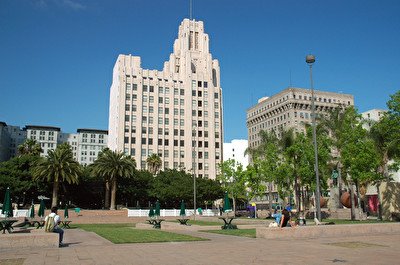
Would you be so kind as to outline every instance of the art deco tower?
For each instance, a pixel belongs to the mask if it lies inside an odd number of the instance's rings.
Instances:
[[[146,158],[154,153],[158,154],[163,162],[163,168],[184,168],[189,172],[195,168],[195,174],[199,177],[216,178],[217,164],[222,161],[223,128],[222,119],[223,108],[222,103],[222,90],[220,84],[220,70],[218,61],[214,59],[209,51],[209,37],[204,31],[204,22],[184,19],[179,28],[178,38],[174,42],[173,51],[168,61],[164,63],[163,71],[141,69],[141,57],[129,55],[119,55],[113,70],[113,80],[110,91],[109,124],[108,147],[113,150],[123,151],[136,159],[138,169],[146,168]]]

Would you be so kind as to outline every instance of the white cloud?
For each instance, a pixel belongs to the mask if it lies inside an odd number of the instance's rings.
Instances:
[[[77,10],[81,10],[86,8],[86,6],[85,6],[80,3],[76,1],[68,0],[64,0],[62,1],[64,5],[73,9]]]
[[[37,7],[42,8],[49,8],[54,5],[56,5],[60,7],[63,7],[75,10],[82,10],[86,9],[86,6],[81,3],[80,1],[76,0],[33,0],[33,2]]]

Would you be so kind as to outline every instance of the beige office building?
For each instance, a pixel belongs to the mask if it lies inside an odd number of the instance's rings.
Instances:
[[[146,168],[146,158],[152,154],[157,154],[162,158],[163,168],[185,168],[189,173],[194,171],[195,175],[215,179],[217,171],[217,164],[222,161],[223,132],[222,115],[222,91],[220,83],[220,70],[218,61],[213,58],[209,51],[209,37],[204,31],[204,22],[184,19],[179,28],[178,37],[173,44],[173,52],[165,63],[162,71],[141,69],[141,57],[129,55],[119,55],[113,70],[113,79],[110,91],[109,124],[108,145],[110,149],[123,151],[135,158],[138,168],[142,169]]]
[[[294,128],[296,132],[305,132],[305,124],[311,123],[311,91],[308,89],[290,87],[273,96],[261,98],[256,105],[247,110],[247,123],[249,147],[254,148],[260,144],[260,138],[259,133],[261,130],[270,131],[272,130],[279,134],[281,129]],[[329,110],[339,106],[347,106],[354,105],[354,99],[352,95],[339,93],[328,92],[315,90],[314,92],[316,116],[324,114]]]

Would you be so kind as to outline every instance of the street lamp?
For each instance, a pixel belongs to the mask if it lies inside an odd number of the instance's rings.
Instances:
[[[315,163],[314,168],[316,176],[316,185],[315,200],[315,204],[317,216],[316,218],[320,221],[321,221],[320,195],[320,183],[319,179],[318,160],[318,149],[316,135],[316,124],[315,105],[315,101],[313,84],[312,71],[312,66],[315,61],[315,56],[310,54],[306,56],[306,63],[309,65],[310,69],[310,73],[311,95],[311,101],[312,123],[312,132],[314,149]]]
[[[193,125],[192,134],[192,135],[194,138],[194,140],[192,142],[193,152],[192,150],[192,155],[193,163],[192,161],[193,175],[193,185],[194,191],[193,191],[194,209],[194,222],[196,219],[196,165],[196,144],[197,146],[196,137],[196,133],[197,135],[196,129],[196,125]]]

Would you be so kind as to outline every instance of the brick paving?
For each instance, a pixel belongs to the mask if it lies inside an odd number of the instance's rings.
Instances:
[[[190,230],[176,232],[211,239],[207,241],[160,243],[128,244],[114,244],[90,232],[83,231],[79,229],[73,229],[65,231],[65,242],[69,246],[62,248],[46,248],[42,249],[32,248],[9,250],[0,250],[0,264],[19,264],[18,259],[24,260],[24,264],[49,264],[53,265],[62,264],[161,264],[169,265],[176,264],[337,264],[397,264],[400,257],[400,234],[394,234],[347,237],[336,237],[313,239],[294,240],[285,238],[272,240],[221,235]],[[114,222],[114,217],[100,217],[101,222]],[[138,222],[143,220],[135,218],[130,218],[125,221]],[[342,242],[353,242],[353,249]],[[93,215],[90,219],[97,219]]]

